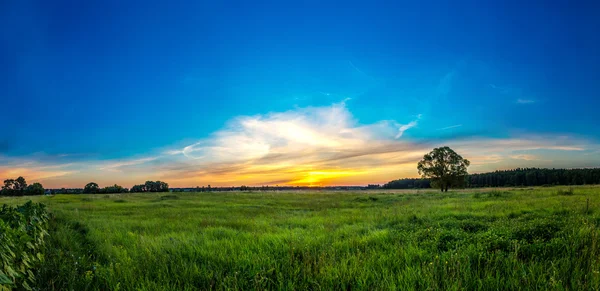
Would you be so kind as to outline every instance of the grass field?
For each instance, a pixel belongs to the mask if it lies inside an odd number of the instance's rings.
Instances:
[[[400,290],[468,290],[479,289],[496,290],[513,289],[600,290],[600,187],[574,187],[573,192],[560,188],[461,190],[444,193],[430,191],[297,192],[116,194],[112,195],[61,195],[31,198],[47,205],[56,218],[52,221],[45,262],[38,275],[38,286],[49,289],[156,290],[210,289],[361,290],[369,289]],[[1,198],[0,203],[17,204],[30,198]]]

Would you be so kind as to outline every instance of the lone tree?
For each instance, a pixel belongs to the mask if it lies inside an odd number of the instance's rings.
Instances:
[[[455,187],[463,184],[467,175],[468,175],[467,168],[471,163],[467,160],[448,147],[439,147],[441,148],[436,148],[428,154],[424,155],[423,160],[420,161],[417,168],[421,177],[430,179],[432,183],[432,187],[439,187],[442,192],[447,192],[449,187],[451,186]]]
[[[94,182],[89,182],[91,183],[86,184],[84,188],[83,193],[90,193],[94,194],[99,192],[99,186],[98,184]]]

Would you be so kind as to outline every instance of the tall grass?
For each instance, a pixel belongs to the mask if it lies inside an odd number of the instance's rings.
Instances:
[[[554,188],[490,191],[475,195],[468,191],[442,193],[399,191],[355,192],[289,192],[145,194],[113,195],[61,195],[37,198],[48,205],[56,217],[51,223],[50,238],[47,244],[45,266],[39,271],[37,281],[42,289],[109,290],[146,289],[150,290],[233,289],[323,290],[342,289],[367,290],[472,290],[543,289],[597,290],[600,285],[600,215],[598,211],[600,187],[586,187],[587,198],[581,195],[559,196]]]

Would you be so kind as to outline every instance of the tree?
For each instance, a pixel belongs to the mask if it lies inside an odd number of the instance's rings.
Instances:
[[[34,183],[33,184],[28,186],[25,191],[27,195],[43,195],[44,193],[44,189],[41,183]]]
[[[467,168],[471,163],[467,160],[448,147],[439,147],[441,148],[436,148],[428,154],[424,155],[423,160],[420,161],[417,168],[422,178],[429,178],[433,184],[440,188],[442,192],[447,191],[449,187],[453,187],[462,186],[464,183],[468,174]]]
[[[100,193],[112,194],[113,193],[126,193],[127,191],[127,189],[122,187],[122,186],[115,184],[112,186],[107,186],[100,190]]]
[[[3,196],[13,196],[14,194],[14,188],[15,180],[13,179],[8,179],[4,180],[4,185],[1,192]]]
[[[99,191],[99,186],[98,184],[94,182],[89,182],[91,183],[86,184],[83,191],[84,193],[93,194],[98,193]]]
[[[134,185],[129,191],[130,192],[169,192],[169,188],[168,183],[167,183],[160,181],[147,181],[143,184],[138,185]]]
[[[145,191],[150,192],[157,192],[155,182],[151,181],[146,181],[144,185],[145,185]]]
[[[130,192],[144,192],[144,185],[133,185],[135,186],[131,187]]]
[[[3,196],[23,196],[25,193],[27,186],[26,180],[21,176],[16,179],[10,179],[4,180],[4,185],[2,188],[2,192],[1,192]]]
[[[168,183],[160,181],[156,181],[156,182],[158,185],[158,192],[169,192],[169,187]]]
[[[21,176],[19,176],[15,181],[13,188],[16,193],[15,194],[20,196],[24,195],[25,189],[26,191],[27,186],[26,179]]]

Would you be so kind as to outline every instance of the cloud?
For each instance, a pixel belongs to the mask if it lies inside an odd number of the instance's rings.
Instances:
[[[507,86],[498,86],[492,83],[488,85],[493,89],[508,97],[513,98],[517,98],[515,102],[517,104],[531,104],[536,103],[536,100],[529,98],[525,97],[529,94],[524,93],[522,89],[517,87]]]
[[[539,160],[539,158],[533,155],[521,154],[519,155],[510,155],[509,157],[513,159],[521,160],[532,161]]]
[[[113,171],[122,172],[124,168],[131,166],[134,166],[144,164],[158,159],[158,157],[145,157],[147,158],[143,158],[123,161],[111,162],[105,164],[100,166],[99,169],[102,170],[106,170]]]
[[[417,114],[416,117],[417,119],[412,121],[407,124],[398,124],[398,132],[395,137],[395,139],[401,138],[405,131],[418,125],[418,120],[420,120],[422,116],[422,114]]]
[[[535,103],[535,101],[530,99],[517,99],[516,103],[519,104],[530,104]]]
[[[3,156],[0,156],[0,160],[3,165],[0,165],[0,179],[16,178],[19,176],[25,177],[29,183],[46,180],[46,179],[66,176],[75,172],[73,168],[75,165],[74,163],[56,164],[43,163],[30,159],[15,158]]]
[[[448,145],[473,163],[470,172],[490,171],[501,168],[532,166],[576,167],[581,163],[589,163],[595,157],[585,156],[581,161],[570,159],[599,148],[594,141],[566,135],[515,135],[502,138],[493,138],[481,136],[455,137],[444,139],[422,139],[400,138],[406,130],[416,127],[421,116],[405,125],[392,120],[383,120],[368,124],[358,123],[343,101],[329,106],[298,108],[288,111],[233,118],[221,129],[204,138],[135,157],[105,160],[91,160],[63,163],[37,156],[19,159],[0,156],[0,178],[12,178],[19,175],[25,175],[28,181],[42,180],[45,187],[81,187],[92,180],[102,185],[117,183],[126,187],[149,180],[163,180],[176,187],[203,185],[221,186],[240,185],[355,185],[384,182],[403,177],[417,177],[416,164],[431,148]]]
[[[417,125],[417,121],[411,121],[410,123],[403,125],[400,126],[398,130],[398,133],[395,137],[396,139],[402,136],[405,131],[411,128],[416,126]]]
[[[358,72],[359,73],[363,75],[368,76],[367,74],[366,74],[358,68],[351,62],[353,61],[348,61],[349,64],[351,68],[352,68]]]
[[[456,124],[458,125],[454,125],[450,126],[437,129],[438,130],[446,130],[454,128],[460,127],[463,125],[461,124]]]

